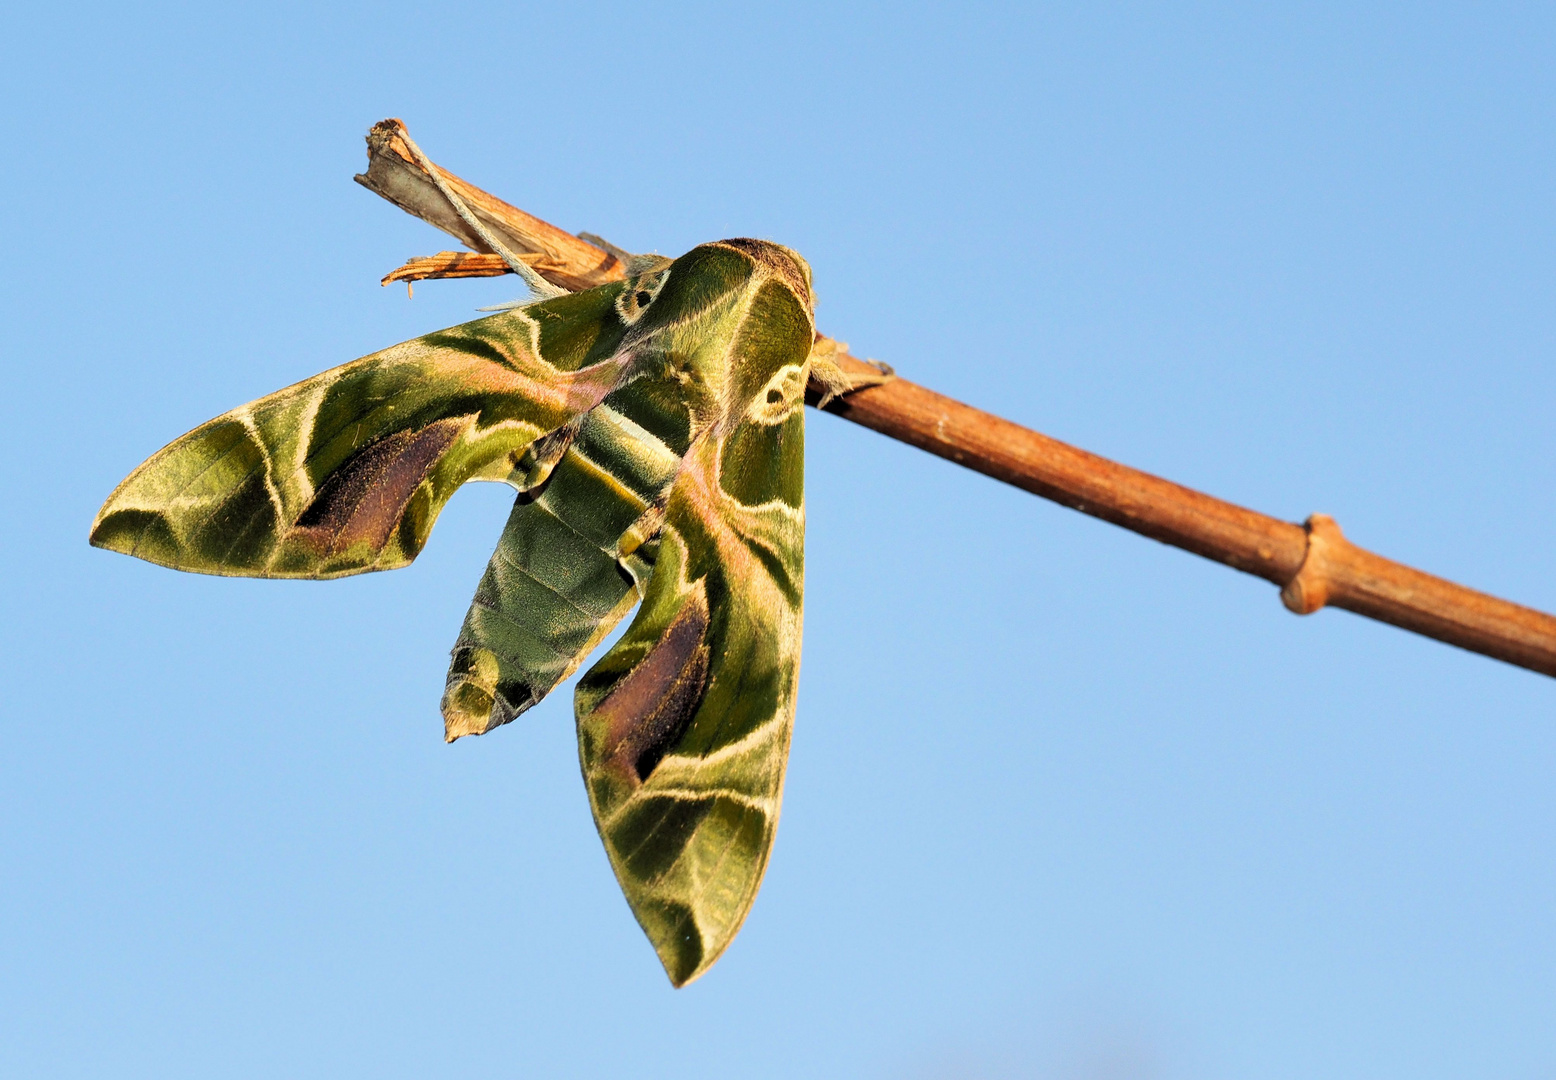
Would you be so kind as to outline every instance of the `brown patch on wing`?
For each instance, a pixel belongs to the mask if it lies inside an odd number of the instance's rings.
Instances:
[[[606,758],[613,766],[642,783],[684,733],[702,699],[708,678],[709,650],[704,641],[709,621],[706,603],[699,594],[692,599],[649,652],[597,708],[596,713],[606,721]]]
[[[758,264],[771,270],[788,285],[808,311],[814,307],[814,295],[807,275],[785,248],[769,242],[750,238],[729,238],[717,243],[741,251]]]
[[[310,540],[327,556],[338,553],[364,540],[376,551],[383,549],[417,488],[468,423],[468,418],[450,417],[415,431],[402,431],[383,437],[363,448],[330,474],[291,530],[292,537]]]

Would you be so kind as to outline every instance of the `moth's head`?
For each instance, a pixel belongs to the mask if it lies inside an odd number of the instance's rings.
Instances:
[[[815,300],[810,265],[799,253],[785,246],[761,240],[746,238],[731,238],[706,246],[730,248],[745,254],[760,272],[776,277],[787,285],[808,312],[813,315]]]

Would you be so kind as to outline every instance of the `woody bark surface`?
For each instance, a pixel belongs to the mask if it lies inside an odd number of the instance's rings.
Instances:
[[[1273,582],[1289,610],[1304,615],[1332,605],[1551,676],[1556,676],[1556,618],[1419,571],[1350,544],[1330,517],[1314,514],[1304,526],[1282,521],[1084,451],[897,377],[832,399],[826,411],[1068,507]],[[569,289],[589,288],[625,277],[626,267],[614,254],[528,214],[435,166],[486,225],[548,280]],[[482,253],[488,250],[463,223],[409,152],[400,120],[384,120],[368,134],[369,168],[356,181]],[[485,254],[445,253],[408,263],[384,279],[412,281],[427,277],[489,276],[503,271],[501,259]],[[878,369],[840,351],[836,358],[847,374],[879,377]],[[815,405],[824,391],[813,384],[806,399]]]

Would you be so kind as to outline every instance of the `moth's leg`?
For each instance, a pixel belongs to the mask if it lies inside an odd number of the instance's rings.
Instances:
[[[556,467],[576,439],[580,422],[576,420],[539,438],[529,445],[518,458],[509,481],[521,494],[538,494],[538,490],[549,480]]]
[[[505,262],[510,270],[524,280],[536,299],[546,299],[567,294],[568,290],[555,285],[544,278],[523,260],[507,248],[478,218],[442,178],[432,162],[409,136],[401,132],[406,145],[431,180],[465,224]]]
[[[617,562],[633,580],[640,594],[645,590],[648,576],[656,560],[659,541],[663,529],[666,512],[663,498],[647,508],[644,512],[622,535],[617,548]]]
[[[890,365],[876,361],[862,361],[871,370],[861,370],[856,367],[845,370],[838,361],[838,355],[846,355],[848,345],[822,335],[817,335],[809,360],[810,379],[822,389],[815,407],[824,409],[833,399],[864,388],[885,383],[897,377]]]

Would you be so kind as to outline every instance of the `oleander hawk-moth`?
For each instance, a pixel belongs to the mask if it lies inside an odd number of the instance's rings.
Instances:
[[[319,579],[404,566],[420,552],[445,501],[466,480],[506,481],[519,493],[455,645],[442,706],[447,740],[491,731],[530,707],[573,671],[635,603],[639,611],[625,633],[576,684],[575,709],[582,770],[595,822],[629,904],[677,987],[704,973],[730,943],[752,905],[774,840],[794,714],[802,619],[804,394],[815,342],[810,267],[796,252],[769,242],[734,238],[698,247],[678,259],[642,258],[626,281],[540,300],[388,348],[233,410],[186,434],[142,464],[113,492],[92,526],[91,543],[175,568],[212,574]]]

